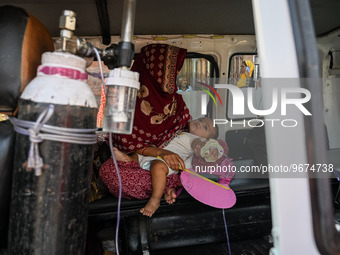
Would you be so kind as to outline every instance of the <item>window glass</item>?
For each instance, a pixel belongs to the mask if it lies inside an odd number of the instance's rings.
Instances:
[[[179,93],[182,95],[191,115],[194,119],[206,116],[202,114],[201,107],[197,107],[201,101],[202,94],[207,93],[201,88],[206,88],[206,86],[202,84],[207,84],[211,86],[215,86],[214,85],[211,78],[218,74],[217,65],[213,58],[211,56],[199,54],[192,53],[188,53],[181,70],[177,76],[177,83],[178,89],[177,93]],[[209,108],[207,112],[209,115]],[[199,57],[195,57],[196,54]]]
[[[252,96],[253,107],[259,110],[263,109],[262,96],[261,82],[260,77],[260,62],[258,56],[255,54],[237,54],[232,57],[230,61],[229,78],[229,84],[233,84],[241,89],[245,98],[244,103],[245,115],[239,116],[233,115],[232,107],[233,103],[233,98],[232,94],[228,90],[227,117],[229,119],[243,119],[254,118],[259,117],[251,113],[248,107],[248,102],[247,98],[250,91]]]
[[[208,59],[202,58],[187,58],[184,62],[183,66],[177,77],[177,81],[179,92],[182,91],[191,90],[200,91],[199,81],[200,82],[206,82],[208,78],[212,77],[211,72],[211,64]]]

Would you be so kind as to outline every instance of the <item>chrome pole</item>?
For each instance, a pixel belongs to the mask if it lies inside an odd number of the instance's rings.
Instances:
[[[126,42],[132,42],[133,38],[134,30],[135,14],[136,4],[136,0],[125,0],[124,3],[123,16],[121,32],[121,41]]]

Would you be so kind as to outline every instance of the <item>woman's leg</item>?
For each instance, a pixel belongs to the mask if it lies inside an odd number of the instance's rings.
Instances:
[[[118,169],[120,174],[122,185],[122,198],[132,199],[135,198],[140,200],[149,198],[151,194],[151,176],[149,171],[141,168],[137,163],[133,161],[127,162],[117,161]],[[108,188],[111,194],[118,198],[119,192],[119,182],[117,174],[117,170],[114,163],[112,158],[110,158],[102,165],[99,171],[99,176],[100,178]]]
[[[136,153],[135,153],[130,156],[126,154],[125,153],[120,151],[116,148],[114,146],[113,151],[115,155],[115,157],[117,161],[126,162],[134,161],[134,162],[138,163],[138,157]]]
[[[167,180],[167,176],[169,172],[168,167],[163,161],[157,160],[155,160],[151,162],[150,171],[151,175],[152,191],[151,197],[146,205],[140,211],[143,215],[151,217],[158,208],[159,208],[161,199],[163,197],[166,186]]]
[[[151,182],[151,178],[150,171],[142,169],[137,163],[133,161],[129,162],[121,162],[119,161],[117,162],[122,183],[122,197],[124,198],[131,199],[135,198],[141,200],[145,199],[150,198],[152,190]],[[111,194],[118,197],[119,191],[119,183],[115,166],[113,162],[112,158],[110,158],[102,165],[99,172],[99,176],[104,183],[108,188]],[[176,174],[173,174],[167,177],[167,181],[166,190],[172,189],[176,189],[180,184],[180,176]]]

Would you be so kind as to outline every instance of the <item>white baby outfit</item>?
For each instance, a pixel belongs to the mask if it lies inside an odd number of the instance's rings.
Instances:
[[[183,160],[185,164],[186,168],[192,168],[192,164],[191,163],[194,152],[191,146],[192,141],[199,137],[190,133],[186,132],[182,132],[176,137],[166,146],[163,149],[171,151],[179,155]],[[150,165],[152,161],[156,159],[165,162],[164,160],[155,157],[138,155],[138,161],[141,168],[148,170],[150,170]],[[168,166],[169,170],[168,176],[169,175],[170,175],[178,172],[173,170]]]

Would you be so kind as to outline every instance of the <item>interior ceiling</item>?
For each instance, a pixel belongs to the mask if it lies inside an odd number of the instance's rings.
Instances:
[[[134,34],[138,35],[187,34],[235,34],[250,35],[255,34],[251,2],[251,0],[136,0],[136,6],[135,27]],[[23,8],[41,21],[48,29],[52,36],[59,36],[59,31],[58,24],[60,16],[63,10],[73,10],[77,15],[77,27],[76,34],[79,36],[102,36],[102,30],[100,25],[96,3],[103,5],[107,4],[108,18],[109,16],[110,35],[120,35],[123,6],[123,0],[0,0],[0,6],[7,4],[18,6]],[[316,33],[319,37],[320,36],[340,27],[340,0],[310,0]]]

